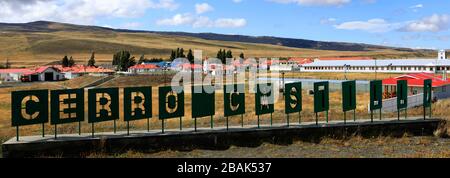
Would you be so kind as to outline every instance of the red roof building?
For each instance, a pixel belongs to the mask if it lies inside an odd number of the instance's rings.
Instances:
[[[397,85],[397,81],[400,80],[407,80],[408,82],[408,86],[413,87],[423,87],[424,83],[424,80],[428,79],[432,79],[432,84],[433,88],[438,87],[447,86],[445,85],[450,85],[450,81],[449,79],[445,80],[442,78],[442,75],[437,75],[426,73],[419,73],[415,74],[410,74],[402,75],[397,77],[384,79],[383,81],[383,85]]]
[[[431,79],[432,81],[432,88],[433,92],[437,93],[441,93],[450,92],[449,87],[450,89],[450,80],[448,79],[443,79],[443,75],[438,75],[426,73],[412,73],[414,74],[409,74],[403,75],[396,77],[384,79],[382,82],[384,87],[384,91],[383,96],[385,99],[390,98],[396,97],[397,83],[397,81],[402,80],[407,80],[408,84],[409,95],[415,95],[423,92],[424,80]]]

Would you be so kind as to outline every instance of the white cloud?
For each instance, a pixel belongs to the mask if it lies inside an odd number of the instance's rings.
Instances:
[[[157,25],[166,26],[171,26],[188,25],[193,27],[194,28],[237,28],[241,27],[246,26],[247,22],[245,19],[241,18],[220,18],[215,20],[211,20],[210,18],[202,16],[194,16],[188,13],[184,14],[177,14],[171,18],[163,19],[157,21],[156,23]]]
[[[186,14],[177,14],[171,18],[159,20],[157,21],[157,25],[167,26],[171,26],[186,25],[191,24],[194,22],[194,18],[189,14],[188,13]]]
[[[239,3],[243,1],[244,0],[231,0],[235,3]]]
[[[383,19],[371,19],[367,21],[354,21],[346,22],[333,26],[337,29],[348,30],[359,30],[371,32],[375,33],[382,32],[386,32],[391,30],[397,26],[397,24],[393,24],[389,23]]]
[[[295,3],[299,5],[314,6],[339,6],[350,3],[352,1],[350,0],[270,0],[268,1],[279,3],[287,4],[291,3]]]
[[[196,4],[195,6],[196,12],[197,14],[201,14],[211,11],[215,10],[214,9],[212,6],[206,3],[202,3],[200,4]]]
[[[324,25],[335,24],[337,20],[338,19],[332,18],[325,18],[327,19],[322,19],[321,18],[320,23]]]
[[[408,8],[412,9],[413,12],[418,12],[419,10],[420,9],[424,7],[424,5],[422,4],[418,4],[416,5],[411,6]]]
[[[142,16],[149,9],[162,9],[173,10],[177,9],[179,5],[172,0],[22,0],[16,1],[4,0],[0,0],[0,21],[5,22],[13,22],[17,23],[41,20],[47,20],[72,23],[87,24],[94,24],[97,17],[113,17],[126,18]]]
[[[445,31],[449,29],[450,21],[450,16],[446,14],[441,15],[437,14],[433,14],[432,16],[426,17],[419,20],[408,23],[408,24],[400,29],[400,31],[413,32],[434,32]]]

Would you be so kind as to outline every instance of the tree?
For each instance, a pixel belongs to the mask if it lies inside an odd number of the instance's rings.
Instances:
[[[230,50],[229,49],[226,53],[226,58],[233,58],[232,51]]]
[[[188,61],[192,64],[194,63],[194,58],[193,53],[191,49],[189,49],[187,56]]]
[[[68,61],[68,67],[73,67],[75,64],[75,62],[72,56],[71,56],[69,60]]]
[[[244,53],[242,53],[238,56],[242,59],[245,59]]]
[[[87,65],[91,67],[95,67],[95,62],[96,64],[95,57],[95,52],[93,52],[89,60],[88,59],[88,64]]]
[[[179,56],[178,54],[177,58],[186,58],[185,53],[184,55],[184,50],[182,47],[179,51]]]
[[[172,50],[170,58],[170,61],[172,61],[176,59],[177,58],[176,53],[174,50]]]
[[[138,62],[138,64],[142,64],[142,63],[146,62],[146,59],[144,54],[142,54]]]
[[[223,62],[221,63],[224,63],[224,57],[225,57],[223,53],[222,49],[220,49],[217,54],[217,59],[219,59]]]
[[[61,62],[63,67],[69,67],[69,60],[67,56],[67,55],[63,57],[62,62]]]
[[[113,54],[113,65],[117,65],[117,70],[122,71],[127,71],[129,67],[136,65],[135,57],[132,57],[130,52],[128,51],[119,51],[121,52],[117,52],[114,56]]]

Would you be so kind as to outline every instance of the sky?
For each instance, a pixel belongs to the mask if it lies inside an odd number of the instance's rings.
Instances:
[[[328,41],[364,43],[400,47],[438,49],[450,49],[450,1],[446,0],[0,0],[0,22],[15,23],[21,23],[42,20],[88,25],[94,25],[114,28],[159,31],[207,32],[259,36],[271,36]]]

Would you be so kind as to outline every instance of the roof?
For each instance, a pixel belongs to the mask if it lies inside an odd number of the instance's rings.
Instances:
[[[428,79],[432,79],[432,87],[439,87],[443,86],[450,85],[450,81],[449,79],[445,80],[443,80],[442,76],[438,75],[431,74],[425,73],[417,73],[415,74],[411,74],[401,75],[397,77],[389,78],[383,80],[383,85],[397,85],[397,81],[402,80],[407,80],[408,82],[408,86],[419,87],[423,87],[424,83],[424,80]]]
[[[158,65],[154,64],[140,64],[130,67],[130,69],[157,69],[159,68]]]
[[[373,58],[369,57],[321,57],[318,59],[323,60],[373,60]]]
[[[114,70],[102,68],[103,67],[96,67],[81,65],[77,65],[70,67],[63,67],[60,65],[56,65],[52,67],[54,67],[58,69],[62,72],[80,73],[113,73],[114,71]]]
[[[42,66],[37,68],[31,69],[2,69],[1,68],[0,73],[18,73],[24,75],[31,75],[45,72],[48,68],[52,68],[54,67],[48,66]],[[55,70],[59,70],[55,68],[54,68]]]
[[[425,59],[387,59],[383,60],[382,59],[378,60],[316,60],[312,63],[306,64],[302,66],[309,67],[317,67],[338,66],[342,66],[346,65],[355,66],[362,66],[362,67],[366,66],[368,67],[377,65],[378,66],[450,66],[450,60]]]
[[[23,74],[24,73],[29,73],[33,71],[34,70],[28,69],[0,69],[0,73],[19,73]]]

